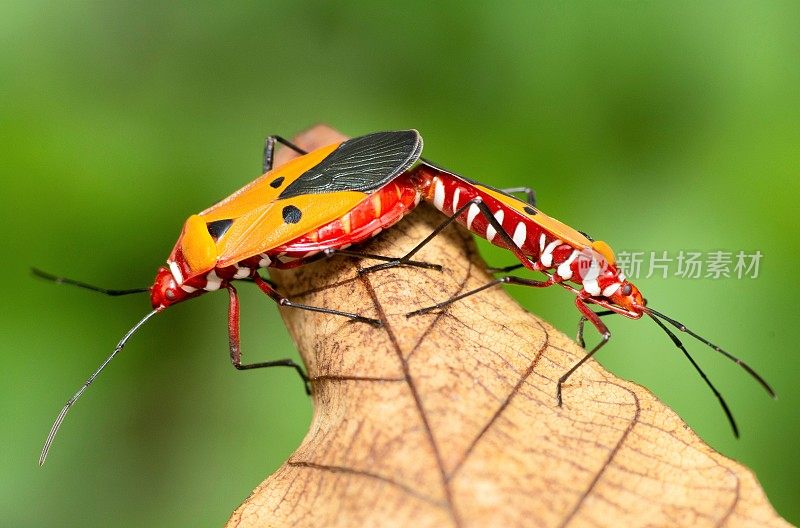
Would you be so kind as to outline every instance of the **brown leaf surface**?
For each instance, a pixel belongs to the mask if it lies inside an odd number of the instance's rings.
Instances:
[[[314,305],[343,309],[382,319],[386,325],[379,329],[327,315],[282,308],[283,316],[313,378],[314,419],[303,444],[278,471],[266,479],[233,514],[227,527],[381,527],[652,526],[789,526],[774,512],[750,470],[712,450],[646,389],[615,377],[593,361],[579,370],[565,387],[563,409],[555,405],[555,381],[584,353],[575,342],[523,309],[499,287],[456,303],[442,313],[407,319],[405,314],[491,280],[468,232],[451,227],[420,253],[418,259],[443,264],[445,272],[403,267],[359,277],[357,268],[375,263],[339,257],[272,276],[291,299]],[[399,257],[431,231],[443,219],[437,211],[423,206],[364,250]],[[333,132],[319,126],[296,140],[308,149],[330,142]]]

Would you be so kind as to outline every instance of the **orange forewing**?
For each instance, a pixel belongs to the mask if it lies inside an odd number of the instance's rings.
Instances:
[[[579,250],[587,248],[592,246],[592,241],[576,230],[554,218],[548,216],[537,209],[536,215],[531,217],[535,222],[560,239],[574,248]],[[531,216],[524,212],[524,207],[529,206],[527,203],[490,188],[476,184],[475,186],[485,193],[524,215]]]
[[[192,276],[207,271],[213,265],[225,267],[285,244],[345,215],[391,178],[409,166],[418,158],[421,147],[421,139],[416,131],[381,132],[348,141],[350,150],[335,159],[333,172],[314,174],[303,186],[300,178],[310,173],[340,147],[343,143],[332,144],[296,158],[268,172],[238,191],[187,221],[182,238],[182,252],[189,261]],[[230,221],[218,239],[211,236],[207,228],[211,222]],[[296,183],[291,192],[285,193],[288,187]],[[313,181],[321,182],[316,188]],[[215,260],[209,257],[215,252]],[[340,181],[331,181],[340,176]]]
[[[344,215],[359,203],[369,196],[365,193],[354,191],[343,191],[334,193],[302,195],[283,200],[277,200],[249,211],[237,218],[217,246],[218,250],[217,266],[227,266],[286,243]],[[301,215],[298,223],[287,223],[284,219],[283,210],[289,206],[297,208]]]
[[[580,250],[590,248],[600,253],[609,264],[614,265],[616,261],[613,251],[608,244],[602,241],[592,241],[584,235],[576,230],[554,218],[548,216],[537,209],[536,214],[533,218],[535,222],[560,239],[574,248]],[[528,216],[524,211],[525,206],[531,207],[527,203],[490,188],[475,184],[479,189],[495,198],[501,202],[519,212]]]
[[[286,187],[323,160],[341,144],[337,143],[318,149],[294,159],[266,173],[235,193],[200,213],[205,222],[232,218],[233,223],[216,245],[216,266],[227,266],[290,241],[343,215],[367,197],[365,193],[354,191],[296,196],[280,201],[279,196]],[[301,212],[300,220],[295,223],[284,222],[283,209],[291,204]],[[280,185],[270,185],[281,177]]]
[[[297,179],[311,168],[317,165],[341,144],[337,143],[318,149],[294,159],[266,173],[241,189],[214,205],[200,213],[208,222],[224,219],[236,219],[260,207],[268,204],[276,200],[285,187]],[[280,186],[274,188],[269,184],[280,177],[284,178]]]

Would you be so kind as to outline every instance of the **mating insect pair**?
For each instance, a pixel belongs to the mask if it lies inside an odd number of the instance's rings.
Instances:
[[[583,346],[583,325],[588,319],[603,338],[557,381],[556,402],[561,405],[562,386],[569,376],[606,344],[612,335],[600,317],[616,313],[632,319],[648,316],[666,333],[691,362],[718,399],[737,437],[739,430],[725,401],[668,325],[695,338],[742,366],[774,397],[773,389],[748,365],[666,315],[648,307],[638,289],[617,269],[613,252],[605,242],[596,241],[536,209],[533,191],[525,188],[498,190],[437,167],[420,157],[423,140],[415,130],[372,133],[308,152],[275,135],[266,140],[263,175],[222,201],[187,220],[165,267],[160,268],[150,289],[109,290],[36,271],[41,277],[114,295],[149,292],[153,310],[129,330],[109,356],[59,412],[45,443],[38,463],[43,464],[65,414],[136,331],[154,315],[179,302],[222,288],[229,293],[228,330],[231,362],[238,370],[278,366],[295,368],[310,391],[304,370],[290,359],[242,365],[239,336],[239,302],[234,280],[250,280],[281,306],[315,311],[377,325],[381,322],[358,314],[296,303],[283,296],[257,272],[262,268],[292,268],[337,253],[386,261],[370,268],[370,272],[403,264],[430,268],[436,265],[410,260],[418,251],[450,223],[456,222],[496,245],[511,251],[521,263],[502,271],[523,267],[545,274],[545,281],[506,275],[477,288],[408,315],[420,315],[502,283],[538,287],[557,285],[575,294],[575,304],[580,313],[579,340]],[[395,257],[358,253],[347,248],[372,238],[401,219],[422,200],[427,200],[448,218],[405,256]],[[276,142],[296,151],[300,156],[274,169],[272,165]],[[513,197],[511,193],[526,192],[525,201]],[[594,312],[588,305],[597,305],[605,310]]]

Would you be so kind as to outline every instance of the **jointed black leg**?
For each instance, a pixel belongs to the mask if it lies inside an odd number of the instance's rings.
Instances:
[[[341,316],[353,320],[353,321],[366,323],[376,327],[382,326],[382,322],[380,320],[363,316],[357,314],[321,307],[317,307],[294,302],[282,297],[278,302],[279,306],[283,306],[332,315]]]
[[[507,273],[521,268],[525,266],[519,262],[519,264],[511,265],[503,267],[488,267],[487,270],[492,273]]]
[[[469,208],[473,205],[477,206],[480,212],[491,226],[495,229],[497,236],[501,237],[515,255],[527,267],[531,266],[527,258],[516,245],[511,237],[494,216],[488,207],[479,196],[468,201],[438,226],[424,239],[419,243],[404,256],[399,259],[370,267],[362,270],[362,273],[367,273],[406,264],[410,261],[411,257],[419,251],[439,234]]]
[[[363,322],[378,327],[383,326],[380,320],[363,316],[353,313],[347,312],[321,307],[312,306],[294,302],[285,297],[269,285],[269,284],[257,274],[253,276],[253,280],[256,284],[263,292],[271,297],[278,305],[316,312],[345,317],[358,322]]]
[[[424,308],[423,308],[407,313],[406,316],[408,318],[429,313],[435,310],[441,309],[455,302],[500,284],[505,277],[494,280],[477,288],[455,296],[449,299]]]
[[[581,348],[585,348],[584,333],[584,324],[589,319],[585,316],[581,316],[578,325],[578,331],[576,339]],[[611,310],[606,310],[602,311],[594,312],[598,317],[602,317],[616,313]]]
[[[524,193],[526,196],[526,202],[530,205],[536,207],[536,196],[535,192],[532,188],[528,187],[513,187],[511,188],[501,189],[501,191],[507,194],[520,193]]]
[[[389,262],[399,262],[399,258],[367,253],[353,251],[345,249],[326,249],[324,252],[325,256],[330,257],[336,255],[342,255],[366,259],[379,260]],[[430,269],[434,269],[438,271],[443,270],[441,265],[418,261],[409,260],[401,264],[405,265]]]
[[[601,341],[580,360],[563,375],[558,379],[557,386],[556,396],[558,407],[562,406],[562,386],[574,372],[588,360],[608,342],[611,336],[610,332],[598,315],[589,308],[581,297],[577,297],[575,301],[577,307],[581,312],[597,329],[601,335]]]
[[[266,283],[271,287],[276,290],[277,290],[277,284],[273,281],[271,279],[267,278],[260,277],[260,279]],[[255,281],[252,276],[250,277],[246,277],[241,279],[237,279],[238,281],[245,282],[249,282],[254,283]]]
[[[245,370],[272,367],[291,367],[296,371],[303,381],[306,394],[310,395],[311,393],[310,380],[304,371],[302,367],[290,359],[283,359],[281,360],[277,360],[258,363],[244,364],[233,362],[234,367],[239,370]]]
[[[282,144],[302,155],[307,154],[307,151],[303,150],[280,136],[274,135],[268,137],[265,142],[263,161],[263,172],[265,173],[272,169],[275,144],[277,142]]]
[[[255,363],[247,364],[241,364],[241,352],[239,332],[239,304],[237,291],[234,286],[229,284],[227,288],[229,292],[229,308],[228,321],[229,343],[230,356],[233,366],[238,370],[246,370],[279,366],[284,367],[292,367],[298,374],[303,382],[306,393],[310,395],[311,391],[309,379],[302,367],[290,359],[286,359]]]
[[[545,281],[541,281],[512,276],[506,276],[494,280],[477,288],[452,297],[452,298],[434,305],[413,311],[406,314],[406,317],[411,317],[428,313],[435,310],[443,308],[455,302],[500,284],[505,284],[520,285],[532,287],[548,287],[556,283],[552,278]]]

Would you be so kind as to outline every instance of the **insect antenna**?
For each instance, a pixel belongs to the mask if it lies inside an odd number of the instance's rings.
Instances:
[[[662,322],[651,313],[647,312],[650,317],[655,321],[657,325],[663,329],[672,340],[675,345],[679,348],[691,363],[717,398],[723,409],[732,428],[735,437],[739,439],[739,434],[738,427],[732,414],[726,402],[721,394],[716,388],[701,368],[691,356],[679,338]]]
[[[69,399],[56,418],[53,424],[45,442],[39,458],[39,465],[43,466],[54,439],[69,410],[92,383],[99,374],[124,347],[129,338],[146,322],[153,316],[161,310],[155,309],[144,317],[129,330],[119,342],[114,350],[110,355],[87,380],[73,396]]]
[[[131,294],[148,292],[149,288],[121,289],[108,289],[86,283],[81,281],[53,275],[32,266],[31,270],[34,275],[43,279],[51,281],[60,284],[66,284],[97,292],[111,296],[119,296]]]
[[[653,316],[659,317],[679,330],[688,334],[742,367],[745,371],[759,383],[773,399],[777,399],[777,395],[771,386],[752,368],[742,360],[719,347],[691,330],[681,323],[651,308],[646,308],[646,311]]]

